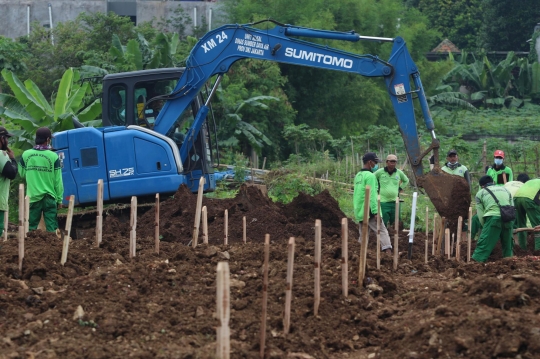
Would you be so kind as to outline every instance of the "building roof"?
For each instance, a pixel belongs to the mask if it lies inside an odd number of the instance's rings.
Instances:
[[[439,45],[434,48],[431,52],[436,53],[444,53],[451,52],[460,53],[461,51],[458,47],[449,40],[448,39],[444,39]]]

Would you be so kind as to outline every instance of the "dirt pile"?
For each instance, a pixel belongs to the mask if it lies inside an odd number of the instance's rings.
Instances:
[[[290,237],[308,237],[314,234],[314,223],[316,219],[321,219],[325,235],[329,237],[341,235],[341,219],[346,217],[339,207],[337,202],[328,191],[324,191],[318,195],[313,197],[301,193],[294,201],[287,205],[276,204],[254,187],[243,185],[234,199],[219,199],[203,198],[202,206],[207,206],[209,235],[209,244],[222,244],[224,237],[224,212],[228,210],[229,236],[229,243],[242,242],[243,234],[243,217],[246,217],[246,224],[249,240],[263,242],[266,233],[270,234],[273,238],[286,239]],[[182,241],[186,244],[191,240],[193,233],[196,196],[185,186],[181,186],[174,196],[163,201],[160,206],[160,232],[163,241],[174,242]],[[155,209],[151,209],[142,215],[138,220],[138,235],[143,237],[154,236]],[[116,224],[108,228],[116,228],[121,231],[122,235],[128,235],[129,231],[128,224]],[[355,235],[355,225],[350,221],[351,235]]]
[[[19,273],[16,240],[0,243],[0,358],[212,358],[215,350],[216,265],[220,261],[229,261],[231,276],[231,358],[258,358],[261,304],[263,245],[264,233],[273,231],[271,244],[266,358],[421,358],[444,357],[485,358],[508,357],[535,358],[540,357],[540,262],[537,257],[523,256],[502,260],[494,254],[487,264],[468,264],[433,256],[424,264],[424,234],[416,233],[412,261],[405,259],[408,240],[406,232],[399,232],[400,262],[397,271],[392,270],[392,256],[382,254],[380,271],[376,269],[375,236],[370,237],[366,278],[360,287],[357,282],[359,245],[356,239],[357,227],[350,224],[349,249],[349,297],[341,295],[341,242],[339,225],[330,225],[342,215],[325,193],[314,197],[302,196],[288,206],[277,206],[249,188],[244,188],[234,200],[204,200],[213,219],[209,226],[213,242],[194,249],[185,245],[191,238],[195,195],[180,192],[161,203],[161,231],[174,240],[161,242],[159,255],[154,252],[153,230],[154,224],[153,209],[140,216],[138,222],[137,257],[129,259],[129,240],[123,218],[107,217],[102,246],[98,249],[91,238],[71,241],[67,264],[60,266],[62,243],[56,236],[38,231],[31,233],[27,239],[23,271]],[[286,241],[289,236],[296,236],[291,333],[284,336],[282,320],[286,284]],[[313,316],[313,221],[323,217],[321,280],[321,303],[318,316]],[[222,215],[226,208],[230,214],[231,245],[222,247]],[[248,244],[241,244],[242,216],[248,217]],[[74,315],[80,305],[84,312],[80,317]]]

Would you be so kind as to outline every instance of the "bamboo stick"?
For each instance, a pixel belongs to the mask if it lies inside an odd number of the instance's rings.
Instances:
[[[454,252],[455,239],[455,235],[453,232],[451,235],[450,253],[449,258],[451,258],[453,256]]]
[[[160,194],[156,192],[155,201],[155,220],[154,227],[155,225],[154,231],[155,253],[159,255],[160,249]]]
[[[289,334],[290,326],[291,304],[292,298],[293,274],[294,261],[295,237],[291,237],[288,243],[288,260],[287,267],[286,288],[285,309],[283,322],[284,332],[285,335]]]
[[[314,277],[315,281],[314,286],[314,316],[317,316],[320,303],[320,279],[321,257],[321,221],[317,219],[315,222],[315,244],[314,267]]]
[[[377,207],[378,212],[377,221],[377,227],[376,248],[376,266],[379,271],[380,267],[380,260],[381,252],[380,248],[381,234],[381,212],[380,195],[378,195],[378,197],[377,202],[378,200]]]
[[[246,230],[246,218],[247,217],[243,216],[243,242],[245,245],[247,241]]]
[[[446,228],[448,229],[445,229],[445,251],[446,253],[447,259],[450,259],[450,229]]]
[[[227,245],[228,245],[228,210],[225,210],[224,215],[224,244]]]
[[[207,211],[207,207],[205,206],[204,205],[202,209],[203,225],[203,242],[204,244],[208,244],[208,228]]]
[[[263,160],[262,170],[265,170],[266,161],[266,157],[264,157]]]
[[[199,182],[197,200],[196,207],[195,220],[192,241],[192,247],[195,248],[198,244],[199,229],[201,218],[201,209],[204,189],[205,181],[205,177],[200,177]]]
[[[25,251],[24,246],[24,237],[25,239],[24,230],[24,184],[20,183],[19,186],[19,224],[18,229],[19,249],[18,253],[19,261],[19,271],[22,275],[22,265]]]
[[[30,201],[30,197],[26,196],[25,195],[24,208],[24,235],[26,238],[29,231],[29,213]]]
[[[435,244],[437,229],[437,218],[438,216],[436,212],[434,215],[433,222],[432,247],[432,255],[435,255],[435,251],[436,243]]]
[[[425,224],[426,228],[425,245],[425,263],[428,263],[428,247],[429,229],[429,209],[426,205],[426,211]]]
[[[461,245],[461,237],[462,231],[463,219],[460,215],[458,219],[458,224],[456,236],[456,252],[455,250],[456,260],[459,261],[460,261],[460,256],[461,248],[460,243]]]
[[[442,244],[444,236],[446,223],[446,218],[442,216],[440,224],[441,223],[439,234],[439,237],[437,245],[437,249],[436,251],[437,255],[441,255]]]
[[[219,359],[230,359],[230,330],[229,326],[230,314],[230,281],[229,262],[219,262],[217,268],[217,296],[216,311],[219,323],[219,325],[216,330],[217,336],[216,357]]]
[[[61,265],[64,266],[67,260],[68,250],[69,250],[70,234],[72,222],[74,203],[75,196],[71,194],[69,201],[68,208],[68,212],[67,216],[65,229],[64,234],[63,248],[61,258]]]
[[[469,263],[471,258],[471,240],[472,218],[472,209],[473,208],[469,207],[468,218],[468,230],[467,249],[467,263]]]
[[[397,197],[395,203],[395,224],[394,245],[394,251],[393,266],[394,270],[397,270],[398,266],[399,254],[398,255],[399,239],[399,215],[398,217],[399,211],[399,197]]]
[[[9,215],[9,209],[4,212],[4,219],[3,217],[4,225],[3,238],[4,242],[7,241],[8,237],[8,233]]]
[[[369,213],[370,209],[369,205],[370,203],[371,187],[368,185],[365,186],[364,209],[363,207],[364,212],[362,224],[362,233],[360,253],[359,262],[359,267],[358,284],[360,288],[362,288],[365,275],[365,268],[367,252],[367,248],[369,236]]]
[[[96,247],[99,247],[102,241],[103,225],[103,218],[102,214],[103,210],[103,179],[99,179],[97,185],[97,207],[96,226],[95,235]]]
[[[136,237],[137,215],[137,198],[136,196],[132,196],[131,201],[131,205],[130,226],[131,230],[130,231],[130,258],[134,258],[136,255]]]
[[[342,264],[341,263],[342,271],[342,293],[344,297],[348,297],[348,222],[347,218],[343,218],[341,223],[342,239],[342,256],[341,260]]]
[[[264,355],[266,338],[266,328],[267,312],[268,290],[268,282],[269,260],[269,256],[270,234],[265,234],[264,254],[263,277],[263,286],[262,309],[261,327],[260,334],[260,358],[264,359]]]

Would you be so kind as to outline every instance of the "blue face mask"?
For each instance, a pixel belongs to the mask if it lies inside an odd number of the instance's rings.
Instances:
[[[373,172],[377,171],[379,167],[378,164],[374,164],[376,165],[370,170]]]
[[[499,166],[503,164],[503,159],[499,159],[495,158],[494,161],[495,165]]]

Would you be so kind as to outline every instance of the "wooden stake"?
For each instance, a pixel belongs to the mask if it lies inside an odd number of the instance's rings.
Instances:
[[[393,266],[394,270],[397,270],[398,266],[399,255],[398,251],[399,243],[399,218],[398,213],[399,215],[399,197],[397,197],[395,203],[395,224],[394,245],[394,251]]]
[[[472,209],[473,208],[469,207],[468,216],[468,230],[467,249],[467,263],[469,263],[471,258],[471,243],[472,237],[471,239],[472,220]]]
[[[429,229],[429,209],[430,208],[426,207],[426,211],[425,224],[426,228],[425,245],[425,263],[428,263],[428,247]]]
[[[99,247],[102,241],[103,219],[102,213],[103,211],[103,179],[99,179],[97,185],[97,205],[96,228],[95,237],[96,243],[96,247]]]
[[[159,255],[160,249],[160,194],[156,192],[155,201],[155,221],[154,225],[155,227],[154,231],[155,253]]]
[[[317,219],[315,222],[315,242],[314,265],[314,281],[315,279],[314,287],[314,316],[317,316],[320,303],[320,279],[321,257],[321,230],[322,232],[321,225],[322,227],[321,221]]]
[[[438,216],[436,212],[434,215],[433,223],[432,246],[432,255],[435,255],[435,251],[436,243],[435,244],[437,230],[437,222],[438,224],[437,218]]]
[[[70,234],[72,222],[74,203],[75,196],[71,194],[68,207],[68,212],[67,216],[65,229],[64,234],[63,248],[61,258],[61,264],[63,267],[67,260],[68,250],[69,250]]]
[[[288,244],[288,256],[287,269],[286,284],[286,288],[285,309],[283,322],[284,332],[285,335],[289,333],[290,327],[290,323],[291,305],[292,297],[293,275],[294,259],[295,241],[295,237],[290,237]]]
[[[4,212],[4,219],[3,217],[4,225],[3,240],[6,241],[7,241],[8,237],[8,233],[9,215],[9,209]]]
[[[442,255],[441,251],[442,247],[442,244],[444,236],[446,223],[446,218],[444,217],[441,218],[440,226],[439,237],[437,245],[437,249],[436,251],[437,255]]]
[[[342,292],[344,297],[348,297],[348,222],[347,218],[343,218],[341,222],[342,240],[342,256],[341,260],[342,264],[341,263],[342,275]]]
[[[227,245],[228,245],[228,210],[225,210],[224,217],[224,244]]]
[[[447,259],[450,259],[450,229],[446,228],[448,229],[445,229],[445,253],[447,257]]]
[[[24,230],[24,206],[25,208],[24,199],[24,184],[19,184],[19,225],[18,227],[19,251],[18,255],[19,259],[19,270],[22,275],[22,266],[24,255],[24,237],[25,239]]]
[[[131,201],[131,207],[130,226],[131,230],[130,231],[130,246],[129,250],[130,254],[130,258],[134,258],[136,255],[136,237],[137,215],[137,198],[136,196],[132,196]]]
[[[29,231],[29,213],[30,197],[26,196],[25,195],[24,208],[24,234],[25,238],[26,238]]]
[[[230,285],[229,262],[219,262],[217,268],[217,308],[216,312],[218,317],[219,325],[216,330],[217,334],[217,343],[216,358],[221,359],[230,359],[230,330],[229,326],[230,314]]]
[[[268,289],[268,280],[269,260],[269,256],[270,234],[265,234],[264,254],[263,277],[263,286],[262,309],[261,327],[260,334],[260,358],[264,359],[264,355],[266,336],[266,327],[267,311]]]
[[[503,172],[502,176],[503,174],[503,183],[506,184],[507,182],[507,178],[506,173]]]
[[[266,158],[265,156],[263,159],[262,171],[263,170],[265,170]]]
[[[207,207],[205,206],[204,205],[202,209],[203,225],[203,242],[204,244],[208,244],[208,230],[207,211]]]
[[[460,258],[461,246],[460,247],[461,241],[462,229],[463,219],[460,215],[458,219],[458,224],[456,236],[456,252],[455,250],[456,260],[460,262]]]
[[[246,218],[247,217],[243,216],[243,242],[245,245],[247,241],[246,230]]]
[[[380,248],[381,234],[380,235],[381,229],[381,210],[380,199],[380,195],[378,195],[377,204],[378,213],[377,220],[377,226],[376,247],[376,266],[379,271],[380,267],[380,260],[381,252]]]
[[[451,258],[453,256],[454,250],[455,239],[455,235],[453,232],[451,235],[450,253],[449,251],[450,254],[448,258]]]
[[[369,215],[370,209],[369,205],[370,203],[370,199],[371,187],[368,185],[365,186],[364,209],[363,207],[364,212],[362,226],[362,233],[360,253],[359,260],[359,264],[358,287],[362,288],[365,275],[365,265],[367,253],[367,248],[369,236]]]
[[[196,206],[196,210],[194,228],[192,240],[192,247],[195,248],[198,244],[199,229],[201,218],[201,210],[203,195],[205,181],[205,177],[200,177],[199,181],[197,201]]]

